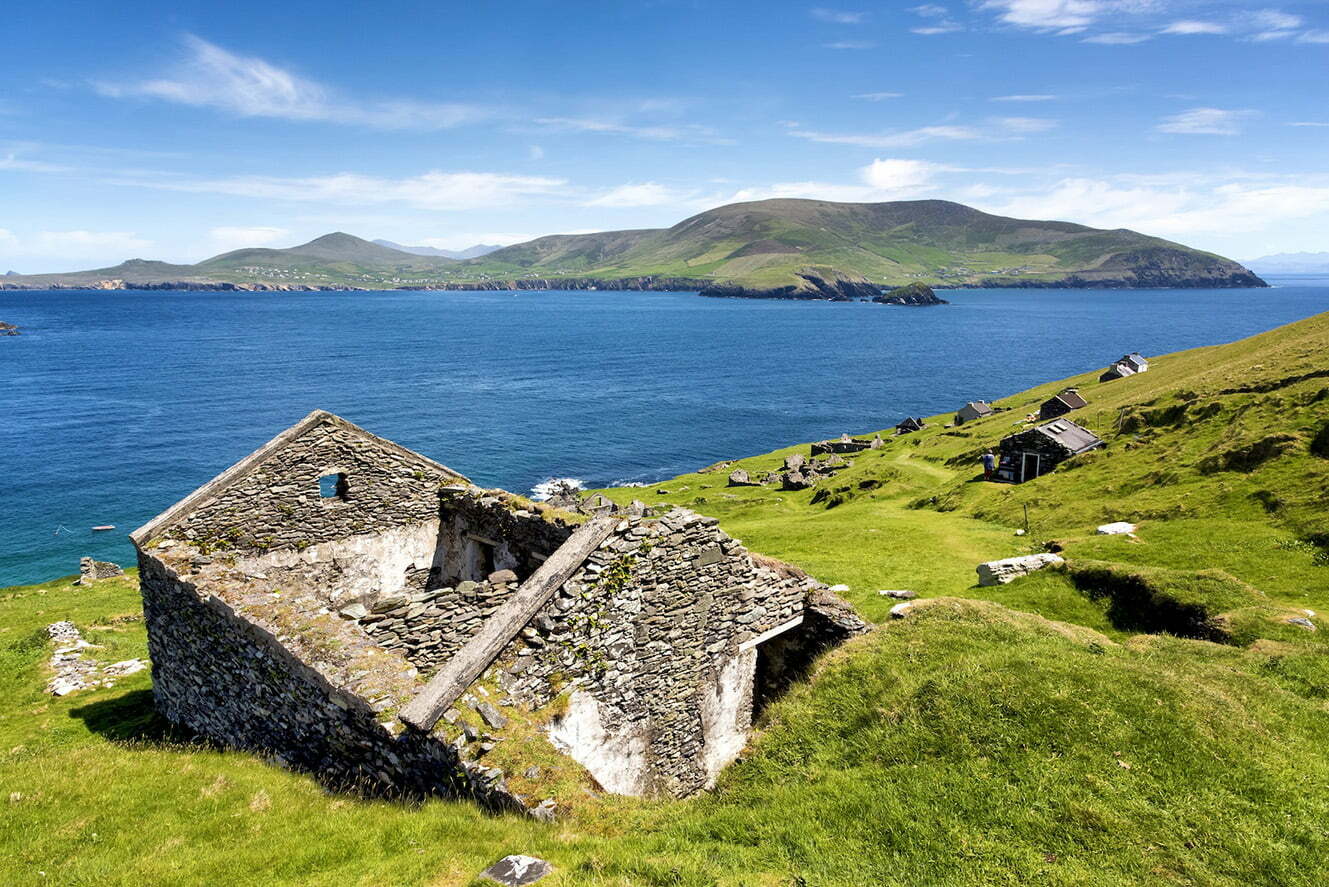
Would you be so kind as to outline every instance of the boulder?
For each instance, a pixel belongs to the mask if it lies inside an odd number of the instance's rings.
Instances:
[[[976,568],[979,586],[986,587],[1006,584],[1028,574],[1054,564],[1064,563],[1064,559],[1057,554],[1044,553],[1016,557],[979,564]]]
[[[495,863],[481,873],[480,878],[510,887],[522,887],[533,884],[553,872],[553,865],[539,858],[523,855],[509,855]]]
[[[1096,527],[1096,533],[1103,535],[1126,535],[1136,532],[1137,525],[1124,521],[1117,521]]]
[[[899,600],[911,600],[917,598],[917,593],[911,590],[879,590],[877,594]]]

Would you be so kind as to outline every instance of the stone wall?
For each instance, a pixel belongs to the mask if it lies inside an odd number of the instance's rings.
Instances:
[[[312,417],[308,426],[288,440],[272,443],[273,451],[247,471],[232,477],[224,475],[194,495],[200,499],[165,530],[171,538],[191,541],[208,551],[256,552],[305,548],[315,544],[438,519],[438,487],[459,481],[460,476],[423,457],[374,436],[325,413],[325,418]],[[345,473],[345,498],[321,496],[320,478]]]
[[[745,745],[752,715],[752,691],[757,652],[751,641],[802,616],[807,594],[819,585],[805,576],[781,576],[752,562],[742,545],[719,529],[715,520],[678,509],[659,520],[626,518],[500,658],[496,676],[510,695],[538,708],[563,692],[569,693],[569,713],[550,730],[554,742],[589,769],[607,790],[630,794],[688,795],[706,787]]]
[[[285,601],[282,609],[262,611],[234,596],[235,577],[210,565],[189,573],[142,552],[139,561],[157,710],[172,721],[229,746],[265,752],[287,767],[311,772],[331,788],[381,796],[416,797],[430,795],[470,797],[493,809],[525,809],[504,785],[500,773],[464,760],[442,735],[400,730],[391,712],[421,686],[414,670],[400,658],[356,642],[354,626],[347,622],[341,635],[311,631],[309,602]],[[306,646],[312,642],[341,645],[337,657],[317,655]],[[233,598],[229,602],[200,588],[227,582]],[[289,633],[292,625],[305,625],[306,635],[296,638]],[[286,625],[280,614],[289,614],[293,620]]]

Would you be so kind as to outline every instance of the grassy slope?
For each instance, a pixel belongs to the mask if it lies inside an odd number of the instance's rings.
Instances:
[[[1047,572],[999,589],[973,588],[973,564],[1056,537],[1071,559],[1168,568],[1174,588],[1223,591],[1213,604],[1226,609],[1251,585],[1261,611],[1329,606],[1329,572],[1303,538],[1321,531],[1328,461],[1309,452],[1328,415],[1324,375],[1258,392],[1219,394],[1235,384],[1266,388],[1284,378],[1328,372],[1329,314],[1240,343],[1158,358],[1147,375],[1100,386],[1079,380],[1092,405],[1076,417],[1110,438],[1110,451],[1016,489],[971,482],[973,456],[1056,385],[1001,401],[1018,409],[950,432],[937,426],[862,455],[831,485],[845,501],[830,509],[806,492],[725,488],[725,471],[688,475],[653,488],[611,491],[612,496],[694,504],[751,545],[842,583],[867,616],[885,619],[877,588],[913,588],[935,600],[826,658],[817,678],[773,706],[747,760],[729,769],[716,793],[684,802],[589,797],[552,828],[440,801],[413,808],[325,795],[313,782],[245,754],[202,748],[168,733],[152,714],[145,673],[108,688],[54,700],[41,692],[47,647],[34,633],[56,618],[74,618],[107,662],[146,652],[132,581],[109,581],[83,592],[63,581],[0,593],[0,798],[0,879],[14,884],[467,884],[485,864],[508,852],[533,852],[559,865],[551,884],[1319,884],[1329,877],[1329,659],[1319,636],[1267,617],[1232,645],[1133,633],[1059,574]],[[1201,471],[1195,467],[1272,433],[1295,434],[1298,446],[1250,471]],[[1093,524],[1119,516],[1140,520],[1139,541],[1091,536]],[[1216,567],[1237,578],[1205,585],[1194,571]],[[1030,538],[1012,534],[1028,502],[1034,526]],[[749,469],[773,466],[783,453],[742,460]],[[1178,401],[1200,419],[1176,425]],[[1128,431],[1110,435],[1124,407]]]

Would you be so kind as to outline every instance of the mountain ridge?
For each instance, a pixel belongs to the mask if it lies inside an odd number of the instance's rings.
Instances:
[[[916,282],[939,287],[1161,288],[1182,287],[1262,287],[1268,285],[1237,261],[1127,229],[1102,230],[1070,222],[1014,219],[944,200],[851,203],[786,198],[724,205],[689,217],[670,227],[545,236],[468,259],[420,255],[337,231],[287,249],[251,248],[230,251],[190,266],[136,260],[92,271],[4,278],[3,287],[80,286],[110,289],[186,284],[193,288],[298,289],[530,289],[555,288],[654,289],[720,287],[735,295],[790,298],[851,298]]]

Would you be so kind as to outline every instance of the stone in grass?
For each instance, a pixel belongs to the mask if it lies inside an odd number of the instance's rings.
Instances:
[[[830,586],[829,591],[833,593],[841,593],[848,592],[851,588],[846,584],[839,584]]]
[[[1124,521],[1117,521],[1096,527],[1096,533],[1103,535],[1126,535],[1136,532],[1137,525]]]
[[[911,600],[917,598],[917,593],[911,590],[879,590],[877,594],[899,600]]]
[[[1055,554],[1045,553],[1009,558],[980,564],[976,568],[979,581],[978,585],[984,587],[1006,584],[1018,578],[1053,564],[1064,563],[1064,559]]]
[[[911,610],[914,605],[912,602],[903,602],[895,605],[890,609],[889,613],[892,618],[899,619],[905,618]]]
[[[492,704],[485,702],[480,702],[473,707],[481,717],[487,726],[493,729],[500,729],[506,726],[508,719],[497,710]]]
[[[481,873],[481,878],[493,881],[507,887],[521,887],[535,883],[553,871],[553,866],[543,859],[522,855],[511,855],[503,858]]]

